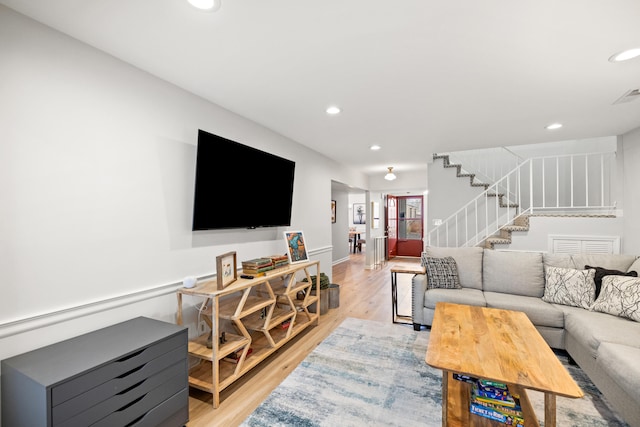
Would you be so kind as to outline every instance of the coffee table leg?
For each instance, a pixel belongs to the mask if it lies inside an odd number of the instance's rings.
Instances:
[[[442,382],[442,427],[448,427],[448,387],[449,371],[443,371]]]
[[[556,427],[556,398],[555,394],[549,393],[545,393],[545,427]]]

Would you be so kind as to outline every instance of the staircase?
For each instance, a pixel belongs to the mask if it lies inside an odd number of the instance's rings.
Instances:
[[[585,154],[535,158],[522,161],[512,170],[492,184],[480,181],[475,173],[465,170],[460,162],[451,162],[449,154],[434,154],[434,160],[442,159],[444,168],[456,168],[456,177],[468,178],[471,186],[484,188],[484,192],[457,211],[427,234],[427,245],[444,246],[480,246],[491,249],[500,244],[511,244],[512,232],[529,232],[529,218],[533,215],[614,217],[615,203],[610,200],[610,192],[608,187],[612,185],[615,153],[593,153]]]

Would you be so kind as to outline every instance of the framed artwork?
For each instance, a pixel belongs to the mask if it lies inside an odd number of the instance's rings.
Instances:
[[[309,260],[307,251],[306,250],[306,241],[304,238],[302,231],[285,231],[284,234],[285,240],[287,247],[287,254],[290,264],[305,262]]]
[[[332,223],[336,223],[336,202],[335,200],[331,200],[331,221]]]
[[[353,223],[356,224],[365,224],[366,222],[366,205],[363,203],[354,203],[353,206]]]
[[[237,280],[237,256],[235,251],[233,251],[216,257],[216,272],[217,286],[218,290],[224,289],[227,286]]]

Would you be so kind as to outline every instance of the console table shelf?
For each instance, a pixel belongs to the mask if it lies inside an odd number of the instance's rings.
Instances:
[[[319,288],[320,268],[318,260],[291,265],[270,271],[264,276],[248,279],[238,279],[223,289],[218,289],[216,281],[205,281],[192,288],[180,288],[177,292],[178,303],[177,323],[183,325],[183,295],[200,298],[199,312],[211,330],[211,348],[207,347],[209,332],[190,340],[188,346],[189,355],[200,360],[189,372],[189,385],[213,394],[213,408],[219,407],[219,393],[308,327],[319,323],[320,311],[311,312],[308,307],[314,303],[319,307],[319,297],[311,294],[312,282],[311,276],[316,275],[316,287]],[[305,296],[298,300],[298,293]]]

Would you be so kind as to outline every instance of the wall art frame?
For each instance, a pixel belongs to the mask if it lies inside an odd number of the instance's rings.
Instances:
[[[331,200],[331,221],[332,223],[336,223],[336,209],[337,203],[336,205],[336,200]]]
[[[300,263],[309,261],[308,253],[306,247],[306,241],[302,231],[285,231],[284,234],[285,242],[287,246],[287,253],[288,259],[290,264]]]

